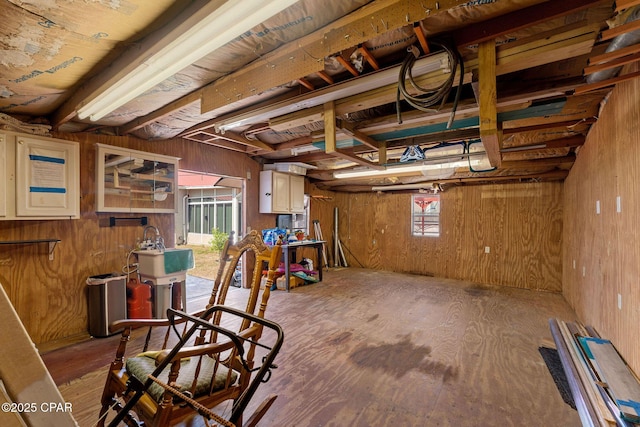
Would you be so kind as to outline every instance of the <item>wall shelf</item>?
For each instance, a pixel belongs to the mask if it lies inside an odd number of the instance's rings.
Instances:
[[[32,239],[30,240],[22,240],[4,241],[0,241],[0,245],[10,245],[31,244],[44,243],[48,243],[49,249],[49,261],[53,261],[54,257],[53,254],[55,247],[61,240],[59,239]]]

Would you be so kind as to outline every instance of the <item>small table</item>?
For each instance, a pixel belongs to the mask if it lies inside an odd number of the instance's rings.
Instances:
[[[286,291],[289,292],[290,288],[290,255],[295,255],[297,249],[303,247],[311,247],[317,249],[317,268],[319,281],[322,281],[322,250],[323,246],[326,242],[322,240],[305,240],[303,241],[291,242],[282,246],[284,260],[285,274],[285,281]]]

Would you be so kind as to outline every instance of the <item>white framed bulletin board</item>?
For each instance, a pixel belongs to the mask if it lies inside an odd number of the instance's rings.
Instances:
[[[79,218],[79,145],[74,142],[44,138],[16,135],[16,217],[52,217]]]

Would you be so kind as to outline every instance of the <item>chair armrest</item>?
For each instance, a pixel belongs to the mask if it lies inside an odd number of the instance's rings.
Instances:
[[[190,357],[220,353],[234,347],[234,342],[230,340],[222,342],[206,344],[194,346],[183,347],[174,354],[169,363],[178,360]],[[261,325],[255,325],[237,334],[238,337],[242,340],[250,339],[260,333],[261,329]],[[157,364],[163,363],[170,354],[173,349],[166,349],[159,352],[155,359]]]
[[[170,326],[172,323],[167,319],[124,319],[120,320],[117,320],[110,324],[109,327],[110,332],[114,332],[118,331],[122,329],[130,328],[151,327],[159,327]],[[196,317],[200,317],[205,310],[200,310],[189,315]],[[183,323],[187,321],[187,319],[181,318],[175,321],[174,320],[173,324],[178,324]]]

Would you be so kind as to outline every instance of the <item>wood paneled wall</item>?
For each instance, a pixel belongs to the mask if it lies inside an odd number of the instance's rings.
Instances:
[[[597,123],[592,127],[585,144],[578,153],[577,160],[565,182],[564,215],[563,293],[584,324],[593,325],[603,337],[610,339],[635,372],[640,374],[640,346],[636,338],[640,333],[640,229],[638,222],[640,215],[640,154],[637,147],[640,137],[640,79],[619,83],[606,100]],[[599,203],[600,213],[596,212]]]
[[[33,221],[0,221],[0,241],[52,238],[61,239],[54,252],[54,261],[48,261],[48,244],[0,245],[0,281],[35,344],[45,343],[77,335],[87,334],[86,278],[94,275],[121,271],[126,262],[127,255],[142,235],[143,226],[128,225],[108,226],[108,216],[123,217],[127,214],[96,214],[95,209],[95,168],[96,142],[179,157],[181,169],[245,178],[248,172],[253,179],[246,180],[246,226],[258,229],[272,227],[273,216],[258,214],[258,178],[261,167],[258,163],[243,154],[178,139],[166,141],[145,141],[134,138],[85,134],[56,134],[56,138],[79,141],[81,156],[81,218],[77,220]],[[168,247],[174,245],[175,214],[142,214],[148,217],[149,224],[159,227]]]
[[[562,240],[562,183],[537,183],[529,184],[491,185],[451,188],[441,194],[441,237],[415,237],[411,235],[411,194],[363,193],[334,193],[331,200],[312,201],[312,219],[319,219],[326,239],[332,240],[333,226],[333,208],[338,207],[339,235],[349,264],[354,266],[451,278],[505,286],[555,292],[561,292],[562,267],[561,262]],[[330,242],[328,251],[333,252],[333,246]],[[485,253],[485,247],[489,247],[489,253]]]

